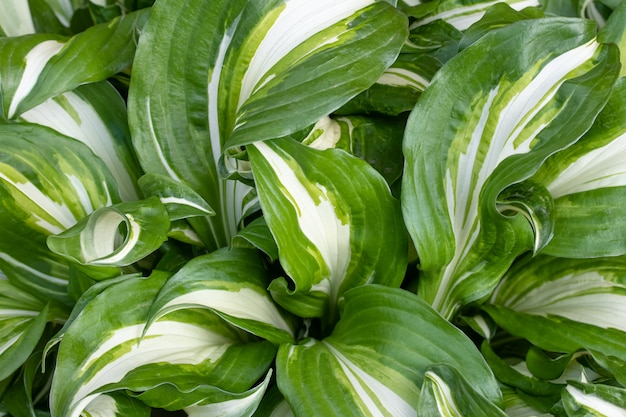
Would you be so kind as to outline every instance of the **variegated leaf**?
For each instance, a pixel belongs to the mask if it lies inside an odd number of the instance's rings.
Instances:
[[[503,410],[477,392],[476,388],[469,383],[458,370],[447,365],[438,364],[428,367],[424,376],[424,382],[421,388],[418,404],[418,416],[423,417],[461,417],[479,415],[486,417],[507,417]]]
[[[185,219],[190,217],[215,215],[215,213],[209,206],[204,199],[193,190],[182,183],[178,182],[167,176],[155,174],[146,174],[140,178],[139,184],[145,196],[158,196],[162,204],[164,204],[172,221]]]
[[[458,370],[486,401],[500,405],[501,395],[495,379],[473,343],[460,331],[444,319],[416,295],[404,290],[377,285],[365,285],[346,292],[343,314],[330,336],[322,340],[306,339],[297,345],[281,345],[277,358],[277,383],[296,416],[356,415],[398,416],[416,416],[420,392],[428,367],[437,363],[446,364]]]
[[[158,197],[152,197],[148,199],[122,203],[111,206],[99,208],[70,228],[60,233],[47,237],[47,245],[51,251],[81,265],[108,266],[127,266],[139,261],[158,249],[167,238],[170,224],[168,212]]]
[[[249,195],[250,187],[239,182],[221,180],[220,175],[229,176],[250,170],[247,162],[232,158],[232,152],[222,159],[223,148],[244,145],[255,141],[285,136],[303,129],[337,108],[373,83],[396,58],[407,33],[406,17],[387,3],[368,0],[331,1],[277,0],[263,2],[205,1],[161,1],[155,5],[151,21],[142,35],[134,67],[129,100],[130,120],[136,149],[145,172],[166,175],[191,187],[216,211],[215,217],[190,221],[208,249],[227,246],[241,224],[242,216],[249,214],[242,199]],[[194,70],[182,72],[171,66],[170,62],[180,62],[177,66]],[[165,82],[154,84],[155,76]],[[169,36],[175,29],[177,36]]]
[[[626,78],[620,78],[616,84],[611,97],[591,128],[578,142],[548,159],[535,176],[533,180],[544,184],[555,200],[555,226],[554,237],[542,253],[565,257],[589,257],[626,255],[626,209],[623,203],[626,193],[626,168],[623,161],[626,156]]]
[[[427,4],[428,12],[425,16],[421,16],[411,25],[411,29],[422,26],[437,20],[442,20],[462,31],[467,29],[474,23],[481,19],[489,7],[499,3],[506,3],[515,10],[520,10],[529,7],[539,7],[541,3],[537,0],[475,0],[471,1],[447,0],[438,0],[435,7]]]
[[[188,391],[200,385],[211,385],[229,392],[244,392],[265,374],[275,353],[275,348],[268,342],[262,342],[247,333],[234,328],[208,310],[188,310],[171,313],[156,321],[144,332],[149,306],[170,274],[154,271],[149,278],[133,277],[108,286],[87,303],[64,333],[59,347],[58,362],[51,388],[50,410],[53,416],[78,417],[85,408],[102,394],[122,389],[138,392],[143,392],[164,384],[172,384],[182,391]]]
[[[262,400],[253,417],[295,417],[289,405],[280,392],[276,385],[275,385],[267,390]]]
[[[461,306],[487,296],[516,256],[529,249],[538,251],[550,235],[550,224],[530,224],[521,216],[507,217],[508,203],[498,209],[497,201],[503,190],[530,177],[549,155],[572,144],[590,127],[594,118],[605,104],[617,75],[618,49],[596,42],[594,24],[578,19],[547,18],[519,21],[489,33],[447,62],[437,74],[411,114],[405,134],[404,151],[406,159],[402,198],[406,223],[418,251],[422,272],[419,293],[446,317],[451,317]],[[529,212],[527,217],[534,220],[551,218]],[[533,210],[542,209],[533,203],[525,206]]]
[[[174,386],[167,384],[163,384],[136,396],[147,404],[168,410],[183,410],[191,417],[217,416],[222,417],[249,417],[253,415],[264,395],[271,380],[273,373],[271,369],[261,382],[247,391],[240,393],[227,392],[212,386],[201,385],[193,388],[191,390],[182,392]]]
[[[260,254],[254,250],[231,248],[224,248],[209,254],[194,258],[171,277],[162,289],[151,307],[148,322],[148,327],[157,319],[170,312],[183,309],[205,308],[209,309],[230,323],[258,336],[277,344],[293,342],[295,335],[296,322],[275,304],[266,289],[269,279]]]
[[[622,66],[620,73],[620,77],[626,77],[626,4],[622,1],[612,12],[607,21],[606,24],[598,34],[600,41],[607,43],[613,42],[619,46]]]
[[[4,220],[1,228],[28,228],[44,236],[59,233],[71,227],[95,209],[101,207],[108,206],[119,201],[116,184],[106,166],[83,144],[43,126],[24,124],[0,124],[0,207]]]
[[[2,117],[10,119],[20,116],[24,112],[63,92],[69,91],[84,83],[101,81],[123,70],[130,65],[134,57],[136,38],[140,29],[149,15],[149,10],[141,10],[119,18],[109,23],[97,25],[69,39],[58,35],[42,34],[19,37],[0,38],[0,60],[3,64],[0,68],[0,88],[3,108]]]
[[[368,283],[376,283],[399,287],[404,276],[407,260],[406,232],[401,218],[399,204],[393,197],[384,179],[367,163],[340,150],[332,149],[321,151],[289,139],[254,143],[248,149],[265,219],[277,242],[281,265],[295,284],[295,289],[290,289],[285,279],[275,280],[270,287],[274,297],[282,306],[303,317],[322,317],[326,326],[335,322],[338,312],[338,303],[347,289]]]
[[[140,401],[133,398],[121,392],[114,392],[101,395],[92,400],[85,408],[80,416],[91,417],[149,417],[152,409]]]
[[[567,259],[539,256],[534,258],[526,257],[513,265],[494,292],[488,305],[482,306],[498,324],[512,334],[525,338],[545,350],[557,352],[574,352],[582,348],[626,360],[626,312],[625,305],[626,289],[623,280],[626,269],[626,262],[623,257],[584,259]]]
[[[609,385],[591,384],[576,383],[572,382],[562,393],[562,403],[568,417],[585,417],[589,416],[600,417],[616,417],[626,416],[626,389]]]
[[[233,239],[231,247],[246,248],[256,248],[262,251],[269,257],[272,262],[278,259],[278,248],[273,236],[264,218],[265,217],[260,217],[247,224]]]
[[[130,201],[138,199],[137,181],[141,174],[140,169],[130,142],[126,110],[124,101],[117,91],[107,82],[100,82],[83,85],[71,91],[58,95],[31,109],[21,114],[17,120],[43,125],[51,128],[62,134],[78,140],[86,144],[106,165],[116,179],[121,197],[125,201]]]

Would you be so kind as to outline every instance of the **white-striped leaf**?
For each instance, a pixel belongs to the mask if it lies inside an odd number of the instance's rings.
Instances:
[[[417,249],[423,274],[420,278],[420,294],[439,311],[449,318],[461,306],[487,296],[516,256],[529,249],[538,251],[551,233],[550,224],[529,224],[524,217],[536,220],[551,217],[529,212],[527,216],[507,216],[508,203],[497,209],[498,198],[506,188],[531,176],[549,155],[570,145],[588,130],[597,114],[605,104],[617,75],[617,48],[597,43],[594,24],[580,19],[547,18],[519,21],[489,33],[447,62],[437,74],[411,114],[405,134],[404,149],[406,160],[403,182],[402,205],[407,225]],[[541,209],[533,203],[525,206],[534,210]],[[518,201],[517,208],[526,207]]]
[[[401,53],[394,63],[381,75],[374,85],[351,100],[334,114],[348,114],[379,113],[393,116],[412,110],[421,93],[430,82],[432,77],[441,65],[438,60],[431,56],[423,53]]]
[[[391,186],[402,174],[404,160],[400,150],[404,131],[405,120],[401,118],[391,118],[376,116],[364,116],[348,115],[337,117],[323,117],[314,125],[302,142],[310,147],[321,150],[336,148],[344,150],[366,161],[381,174]]]
[[[503,410],[477,392],[476,388],[470,384],[458,370],[447,365],[438,364],[428,367],[424,377],[424,382],[421,388],[418,404],[418,417],[463,417],[468,416],[507,417]]]
[[[201,385],[188,391],[181,392],[174,386],[167,384],[163,384],[136,396],[147,404],[171,410],[183,410],[191,417],[217,416],[222,417],[249,417],[253,415],[264,395],[271,380],[273,373],[271,369],[261,382],[249,390],[241,393],[233,393],[224,391],[212,386]]]
[[[436,6],[428,4],[422,8],[428,7],[428,12],[425,16],[418,12],[418,19],[411,25],[411,29],[428,24],[437,20],[442,20],[453,26],[458,30],[462,31],[467,29],[473,24],[481,19],[489,7],[499,3],[507,3],[512,9],[519,10],[529,7],[539,7],[541,3],[537,0],[475,0],[471,1],[447,0],[440,0],[436,2]]]
[[[133,60],[138,32],[149,15],[149,10],[142,10],[125,15],[109,23],[97,25],[69,39],[56,35],[33,35],[18,37],[0,38],[0,75],[3,110],[2,117],[12,119],[52,97],[75,88],[81,84],[103,80],[125,69]]]
[[[282,306],[303,317],[323,317],[326,324],[334,323],[338,313],[337,304],[346,290],[367,283],[376,283],[399,287],[404,276],[407,260],[406,232],[401,217],[398,201],[393,198],[386,182],[369,164],[341,150],[331,149],[320,151],[289,139],[273,140],[247,146],[265,219],[277,242],[281,265],[295,284],[295,290],[290,289],[285,279],[275,280],[270,287],[274,297]]]
[[[18,124],[0,124],[0,209],[4,215],[3,228],[26,227],[44,236],[59,233],[69,228],[97,208],[110,205],[119,201],[116,184],[105,165],[86,146],[75,140],[61,135],[50,129],[38,125]]]
[[[274,385],[267,390],[259,406],[255,412],[254,417],[294,417],[293,411],[285,399],[276,385]]]
[[[139,183],[144,195],[149,197],[154,196],[159,197],[161,202],[166,208],[172,221],[185,219],[190,217],[205,216],[213,216],[215,213],[201,196],[184,184],[173,179],[171,177],[157,174],[146,174],[140,178]]]
[[[540,411],[530,405],[519,395],[515,389],[507,386],[501,387],[503,395],[505,407],[505,412],[508,417],[527,417],[531,416],[538,417],[554,417],[553,414]]]
[[[554,237],[542,253],[565,257],[587,257],[612,256],[626,254],[626,208],[623,203],[626,193],[626,168],[623,162],[626,157],[626,78],[620,78],[616,84],[611,97],[591,128],[577,143],[549,158],[536,175],[533,180],[543,183],[555,200],[555,226]]]
[[[269,280],[260,254],[254,250],[231,248],[224,248],[212,253],[194,258],[171,277],[155,299],[150,311],[147,328],[157,319],[170,312],[183,309],[205,308],[209,309],[233,325],[277,344],[294,342],[296,322],[276,305],[266,289]]]
[[[568,417],[585,417],[589,416],[598,417],[622,417],[626,416],[626,389],[614,386],[595,384],[585,384],[572,382],[562,392],[562,403]]]
[[[26,361],[42,336],[46,324],[54,313],[50,311],[49,306],[28,293],[17,288],[6,279],[0,279],[0,381],[6,379]]]
[[[195,219],[191,222],[209,249],[227,246],[240,226],[241,218],[247,211],[242,200],[251,190],[246,184],[221,180],[219,172],[229,175],[250,169],[248,163],[232,159],[232,153],[222,159],[222,148],[242,145],[256,141],[284,136],[301,130],[342,105],[352,97],[371,85],[395,59],[406,36],[406,17],[387,3],[364,0],[335,1],[279,0],[252,2],[243,0],[189,1],[182,3],[178,1],[161,1],[156,4],[149,24],[142,35],[133,69],[133,81],[129,95],[129,113],[134,142],[145,172],[166,175],[191,187],[216,211],[216,216],[203,220]],[[177,70],[184,67],[191,70],[184,72]],[[154,84],[155,77],[164,81]],[[179,62],[175,69],[170,62]]]
[[[31,109],[21,114],[18,120],[47,126],[66,136],[76,139],[86,144],[106,165],[116,179],[121,197],[125,201],[130,201],[138,199],[137,181],[140,176],[140,169],[130,142],[126,110],[124,101],[117,91],[107,82],[101,82],[83,85],[71,91],[58,95]]]
[[[212,385],[223,390],[238,393],[245,392],[266,373],[275,353],[275,347],[229,325],[217,316],[206,310],[188,310],[171,313],[156,321],[144,332],[149,306],[170,274],[154,271],[148,279],[133,277],[108,286],[87,303],[64,333],[59,348],[57,365],[52,383],[50,406],[52,415],[78,417],[84,408],[101,394],[122,389],[138,392],[143,392],[164,384],[170,384],[185,392],[202,385]],[[166,403],[154,405],[162,407]]]
[[[18,36],[28,34],[35,33],[35,27],[28,2],[21,0],[7,0],[3,2],[3,10],[0,16],[0,36]]]
[[[144,258],[159,248],[167,238],[170,225],[168,212],[158,197],[152,197],[147,199],[138,201],[121,203],[106,207],[99,208],[70,228],[60,233],[47,237],[47,245],[51,251],[81,265],[108,266],[128,266]]]
[[[346,292],[343,314],[330,336],[322,340],[307,339],[296,345],[281,345],[277,358],[277,384],[297,416],[357,415],[362,416],[416,416],[420,392],[428,367],[434,364],[445,364],[457,369],[486,401],[500,405],[501,395],[494,377],[471,340],[437,313],[416,295],[404,290],[375,285],[365,285]]]
[[[567,259],[539,256],[534,258],[526,257],[514,264],[494,292],[489,303],[483,307],[496,322],[510,333],[527,339],[537,346],[548,351],[561,352],[574,352],[582,348],[626,360],[626,286],[623,281],[626,269],[626,262],[623,257],[584,259]]]
[[[149,417],[151,413],[150,407],[140,401],[128,396],[122,392],[115,392],[97,396],[86,406],[81,415],[85,417]]]

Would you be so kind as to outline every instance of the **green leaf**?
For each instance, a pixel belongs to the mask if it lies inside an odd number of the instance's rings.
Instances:
[[[32,35],[20,37],[0,38],[0,59],[4,65],[0,67],[1,90],[5,117],[11,119],[61,93],[72,90],[81,84],[103,80],[123,70],[130,65],[134,57],[137,32],[144,24],[149,15],[150,10],[142,10],[127,15],[113,21],[95,26],[67,40],[56,35]]]
[[[417,19],[411,26],[411,29],[428,24],[437,20],[442,20],[453,26],[458,30],[462,31],[467,29],[473,24],[481,19],[485,13],[495,2],[486,0],[473,0],[469,1],[453,0],[438,0],[435,7],[429,6],[429,13],[421,19]],[[527,7],[536,7],[540,6],[540,2],[536,0],[501,0],[500,3],[505,3],[515,10],[521,10]]]
[[[256,248],[262,251],[269,257],[272,262],[278,259],[278,248],[264,217],[259,217],[243,228],[233,239],[231,246],[235,248]]]
[[[137,392],[142,392],[166,383],[173,384],[183,391],[188,391],[200,385],[210,385],[232,392],[244,392],[266,373],[276,349],[268,342],[261,342],[247,333],[233,328],[211,312],[204,310],[193,310],[174,312],[153,323],[142,337],[150,305],[169,275],[155,270],[149,278],[132,277],[107,287],[87,303],[63,335],[58,352],[58,361],[51,387],[50,409],[53,416],[77,415],[102,393],[126,389]]]
[[[150,408],[142,402],[128,396],[121,392],[115,392],[98,396],[87,405],[81,415],[91,416],[114,417],[148,417],[152,414]]]
[[[419,255],[422,272],[418,292],[446,317],[451,317],[461,306],[487,297],[516,256],[530,249],[538,250],[547,238],[535,221],[551,217],[532,214],[533,226],[519,216],[509,218],[498,212],[496,202],[503,190],[530,177],[549,155],[570,145],[586,132],[607,100],[617,75],[617,51],[615,47],[599,44],[595,39],[596,30],[592,23],[580,19],[547,18],[520,21],[489,33],[447,62],[424,92],[410,116],[405,134],[404,149],[406,161],[403,179],[402,205],[406,223]],[[529,202],[528,208],[542,210],[533,202]]]
[[[174,386],[167,384],[163,384],[136,396],[147,404],[168,410],[179,410],[184,409],[188,416],[195,417],[211,416],[230,417],[248,417],[252,416],[262,399],[270,382],[272,374],[271,369],[262,382],[249,390],[242,393],[230,393],[211,386],[201,385],[189,391],[181,392]]]
[[[269,279],[260,255],[257,251],[246,249],[224,248],[206,255],[198,256],[190,261],[171,277],[159,293],[150,310],[147,328],[156,320],[170,312],[184,309],[205,308],[209,309],[233,325],[277,344],[293,342],[296,324],[293,319],[276,306],[266,289]]]
[[[48,320],[48,306],[44,306],[40,311],[26,310],[9,310],[4,300],[0,300],[0,309],[0,322],[4,328],[0,332],[0,380],[6,379],[21,366],[26,361],[41,338]],[[0,281],[1,284],[6,281]]]
[[[69,228],[97,208],[110,205],[119,201],[115,182],[105,165],[84,144],[42,126],[25,124],[0,124],[0,210],[3,214],[3,228],[29,228],[44,236],[59,233]]]
[[[589,131],[575,144],[549,158],[532,180],[543,184],[555,199],[555,225],[554,238],[542,252],[546,254],[565,257],[591,257],[612,256],[626,254],[626,209],[622,203],[626,193],[626,171],[622,162],[626,152],[626,78],[620,78],[615,85],[612,95]]]
[[[406,232],[401,218],[399,204],[393,197],[384,179],[367,163],[340,150],[332,149],[321,151],[288,139],[272,141],[254,143],[248,150],[265,219],[277,242],[281,265],[295,284],[295,290],[290,290],[284,279],[274,281],[270,287],[274,297],[283,307],[299,315],[312,313],[314,317],[323,317],[327,324],[333,323],[338,313],[337,305],[346,290],[367,283],[376,283],[399,287],[404,275],[407,262]],[[309,304],[304,312],[300,303]],[[291,304],[295,296],[296,305]]]
[[[72,261],[83,265],[106,266],[127,266],[144,258],[159,248],[166,239],[170,224],[168,212],[158,197],[152,197],[145,200],[121,203],[112,206],[99,208],[70,228],[56,235],[47,237],[47,243],[50,250]]]
[[[234,159],[232,153],[222,159],[222,151],[226,144],[230,148],[260,140],[285,136],[303,129],[328,114],[371,85],[395,59],[406,37],[406,17],[387,3],[364,0],[310,2],[305,0],[255,2],[254,1],[161,1],[155,5],[151,19],[142,35],[133,68],[133,81],[129,94],[129,117],[134,143],[145,172],[166,175],[191,187],[216,211],[215,217],[190,222],[209,249],[226,246],[237,232],[243,218],[251,212],[250,187],[240,182],[223,180],[218,172],[228,175],[248,172],[248,163]],[[154,84],[155,77],[164,81]]]
[[[201,196],[193,190],[182,183],[178,182],[167,176],[155,174],[146,174],[140,178],[139,184],[145,196],[154,196],[159,197],[162,204],[164,204],[169,214],[170,220],[174,221],[197,216],[210,216],[216,214]]]
[[[86,144],[106,165],[116,180],[121,197],[125,201],[130,201],[138,199],[137,181],[141,174],[140,169],[130,142],[126,110],[124,101],[118,92],[107,82],[99,82],[81,86],[71,91],[58,95],[31,109],[21,114],[18,120],[47,126],[62,134],[78,140]]]
[[[478,393],[474,387],[468,382],[458,370],[447,365],[438,365],[428,366],[425,376],[424,384],[422,386],[418,403],[418,416],[423,417],[460,417],[478,415],[489,417],[506,417],[507,414],[490,401]]]
[[[622,415],[626,415],[626,390],[622,388],[605,385],[595,384],[587,384],[572,382],[562,392],[563,406],[569,417],[585,417],[589,416],[598,417],[608,417]]]
[[[620,74],[621,77],[626,76],[626,4],[622,0],[615,10],[610,15],[605,25],[599,33],[599,40],[602,42],[608,43],[612,42],[618,45],[620,49],[621,60],[622,66]]]
[[[401,151],[401,147],[404,131],[405,119],[401,117],[397,118],[355,116],[351,115],[339,117],[325,117],[319,120],[301,142],[311,147],[320,150],[335,148],[344,150],[366,161],[384,177],[388,184],[392,184],[401,176],[404,160]]]
[[[470,339],[444,319],[416,295],[403,290],[377,285],[365,285],[346,292],[343,313],[331,336],[322,340],[306,339],[297,345],[281,345],[277,358],[277,384],[297,416],[339,415],[346,416],[378,415],[385,416],[415,416],[421,388],[429,367],[435,364],[447,364],[463,374],[465,378],[485,400],[500,405],[501,394],[491,371]]]

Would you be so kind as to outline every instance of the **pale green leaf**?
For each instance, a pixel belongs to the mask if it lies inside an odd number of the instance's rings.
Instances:
[[[281,265],[295,284],[295,290],[288,289],[285,280],[275,281],[270,288],[276,301],[299,316],[303,310],[290,304],[293,297],[310,307],[306,312],[324,318],[325,324],[333,323],[338,313],[337,305],[346,290],[367,283],[375,283],[398,286],[403,279],[407,261],[406,231],[402,222],[398,201],[394,199],[384,179],[367,163],[341,150],[331,149],[321,151],[288,139],[256,143],[248,147],[264,216],[278,246]]]
[[[617,48],[597,43],[594,23],[578,19],[546,18],[519,21],[487,34],[445,64],[422,95],[410,117],[405,134],[404,149],[406,161],[403,179],[402,205],[406,223],[420,257],[420,266],[423,271],[419,284],[419,293],[446,317],[450,317],[463,305],[487,297],[516,256],[530,249],[538,250],[546,241],[549,227],[536,224],[538,220],[551,218],[537,213],[529,216],[532,226],[521,216],[505,217],[496,210],[496,201],[503,190],[530,177],[549,155],[572,144],[589,129],[596,115],[606,103],[617,75]],[[541,206],[529,201],[525,209],[542,210]]]

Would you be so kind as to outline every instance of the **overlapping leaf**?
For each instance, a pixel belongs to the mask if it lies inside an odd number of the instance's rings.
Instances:
[[[623,280],[626,265],[622,257],[585,259],[565,259],[539,256],[535,258],[528,257],[513,266],[496,289],[489,303],[483,307],[498,324],[512,334],[525,338],[545,350],[557,352],[575,352],[580,349],[586,349],[626,361],[626,352],[624,348],[626,341],[626,313],[625,306],[626,287]]]
[[[623,203],[626,193],[626,168],[623,163],[626,152],[626,78],[620,78],[616,84],[610,99],[589,131],[577,143],[548,159],[533,179],[543,184],[555,200],[555,224],[554,237],[542,253],[566,257],[592,257],[621,255],[626,253],[626,210]]]
[[[2,103],[2,119],[11,119],[59,94],[73,89],[84,83],[101,81],[125,69],[133,60],[138,32],[149,16],[149,10],[143,10],[118,18],[110,23],[97,25],[69,39],[58,35],[48,34],[40,34],[18,37],[0,38],[0,58],[4,64],[0,68],[0,88]]]
[[[384,179],[367,163],[340,150],[330,149],[321,151],[287,139],[252,144],[248,149],[265,219],[277,242],[281,264],[295,285],[293,291],[285,279],[275,280],[270,287],[275,299],[287,309],[303,317],[321,317],[326,324],[332,324],[338,315],[337,304],[346,290],[367,283],[376,283],[399,287],[404,275],[407,260],[406,233],[401,217],[399,204],[393,197]]]
[[[242,201],[250,194],[250,187],[239,182],[223,181],[217,171],[227,176],[250,169],[246,163],[229,158],[221,159],[223,146],[234,147],[257,141],[285,136],[314,123],[372,84],[395,59],[406,36],[407,18],[387,3],[364,0],[310,2],[302,0],[276,1],[265,2],[219,1],[159,2],[154,9],[154,14],[142,37],[135,63],[129,102],[133,139],[145,172],[167,175],[190,186],[216,211],[216,216],[206,220],[196,219],[190,221],[209,249],[227,245],[251,207]],[[167,82],[154,84],[155,77]]]
[[[261,256],[256,250],[234,249],[221,249],[210,254],[194,258],[170,278],[154,301],[149,313],[148,326],[155,320],[171,311],[194,308],[208,308],[230,323],[247,331],[275,343],[294,342],[296,322],[275,304],[266,289],[269,280]]]
[[[50,409],[53,416],[77,416],[103,393],[124,389],[141,392],[166,384],[177,387],[181,393],[193,391],[196,387],[209,385],[222,390],[223,396],[230,392],[237,394],[247,390],[267,371],[276,349],[268,342],[262,342],[251,335],[230,326],[216,315],[206,310],[189,310],[171,313],[154,322],[143,334],[149,308],[154,298],[170,274],[154,272],[149,278],[130,277],[106,288],[87,303],[64,333],[59,347],[58,364],[52,385]],[[160,404],[153,398],[152,406],[162,408],[171,400],[162,396]]]
[[[439,71],[411,114],[405,135],[404,150],[406,159],[402,198],[406,223],[417,249],[424,274],[420,281],[420,294],[448,318],[461,306],[488,295],[515,257],[525,250],[538,250],[548,241],[552,231],[551,217],[541,214],[547,209],[540,201],[550,201],[548,192],[530,182],[523,183],[550,154],[573,143],[588,130],[597,114],[606,103],[619,69],[617,48],[596,42],[594,24],[583,20],[556,18],[546,18],[520,21],[489,33],[453,58]],[[513,184],[518,184],[515,192],[501,193]],[[518,197],[531,193],[531,200]],[[514,216],[514,212],[522,212],[525,216]]]
[[[436,363],[449,365],[459,371],[487,403],[500,405],[501,395],[494,377],[472,342],[463,334],[439,315],[419,297],[403,290],[376,285],[367,285],[347,291],[342,316],[332,335],[322,340],[308,339],[297,345],[283,345],[279,350],[277,361],[278,386],[297,416],[348,415],[415,416],[422,386],[429,366]]]

